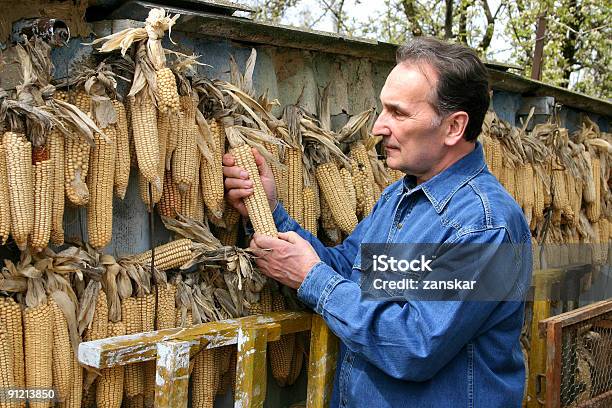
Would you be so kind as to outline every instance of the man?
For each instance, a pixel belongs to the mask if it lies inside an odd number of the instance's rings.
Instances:
[[[341,245],[328,249],[290,218],[276,197],[272,173],[258,153],[256,159],[279,233],[278,239],[255,235],[250,246],[254,248],[272,248],[256,262],[265,274],[297,290],[298,298],[320,315],[342,342],[336,373],[331,407],[519,407],[523,396],[524,368],[519,339],[523,318],[523,304],[519,298],[529,284],[531,263],[530,250],[530,231],[520,208],[487,169],[481,144],[477,140],[489,102],[487,71],[475,53],[467,47],[448,44],[434,39],[418,38],[397,50],[397,66],[390,73],[380,94],[383,109],[373,128],[373,133],[382,136],[388,167],[406,172],[406,177],[385,189],[372,211]],[[394,291],[386,297],[364,295],[367,275],[359,253],[361,243],[440,243],[462,246],[477,245],[498,248],[503,245],[524,246],[518,257],[505,260],[504,276],[491,278],[491,271],[466,261],[458,267],[479,283],[482,278],[499,282],[501,290],[484,301],[462,299],[425,301]],[[226,154],[224,161],[228,200],[244,215],[248,215],[242,200],[252,193],[252,185],[245,171],[235,166],[232,156]],[[501,252],[488,250],[483,264],[504,258]],[[461,254],[454,249],[448,252],[461,262]]]

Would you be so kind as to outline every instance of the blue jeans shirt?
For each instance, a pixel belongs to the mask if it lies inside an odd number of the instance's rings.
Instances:
[[[273,212],[275,223],[281,232],[295,231],[312,244],[322,260],[311,269],[298,291],[298,297],[323,318],[341,342],[331,407],[520,407],[525,377],[523,357],[519,342],[524,310],[523,301],[428,301],[392,298],[374,299],[362,296],[360,249],[361,243],[410,243],[523,244],[529,251],[517,265],[510,286],[528,287],[531,275],[530,231],[521,209],[486,167],[481,144],[477,142],[475,149],[443,172],[415,187],[414,180],[407,176],[385,189],[369,216],[360,222],[354,231],[340,246],[326,247],[315,237],[300,227],[279,204]]]

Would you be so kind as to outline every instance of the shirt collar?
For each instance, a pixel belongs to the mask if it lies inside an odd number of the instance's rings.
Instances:
[[[422,190],[438,214],[441,213],[446,205],[457,191],[479,173],[484,169],[485,163],[483,149],[481,143],[477,141],[474,150],[437,175],[415,187],[416,181],[416,177],[408,175],[403,178],[403,193],[408,192],[412,193],[419,190]]]

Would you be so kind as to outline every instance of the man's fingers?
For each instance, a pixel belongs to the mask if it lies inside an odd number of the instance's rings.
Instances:
[[[255,242],[258,247],[261,248],[272,249],[280,246],[283,243],[278,238],[274,238],[263,234],[255,233],[252,238]]]
[[[294,244],[298,243],[302,239],[297,233],[293,231],[288,231],[290,232],[282,232],[278,234],[278,238],[280,239],[291,243]]]
[[[223,155],[222,160],[223,165],[228,166],[234,166],[235,164],[235,160],[234,156],[228,153],[227,153]]]
[[[252,180],[248,179],[247,180],[234,178],[226,178],[224,183],[227,190],[228,189],[251,189],[253,188],[253,184]]]
[[[245,198],[253,194],[254,190],[252,188],[250,189],[239,189],[234,188],[227,191],[226,194],[227,194],[229,199],[232,200],[240,200]]]
[[[265,159],[257,149],[253,148],[252,149],[253,153],[256,164],[258,168],[259,173],[262,174],[266,174],[268,170],[267,164]]]
[[[248,172],[244,169],[240,167],[236,166],[223,166],[223,175],[227,178],[248,179]]]

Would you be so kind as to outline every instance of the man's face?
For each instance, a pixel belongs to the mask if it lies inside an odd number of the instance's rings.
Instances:
[[[445,139],[444,128],[430,103],[430,99],[434,92],[437,80],[437,76],[432,67],[426,64],[399,64],[390,73],[380,94],[380,98],[383,108],[373,128],[373,134],[382,136],[387,159],[387,165],[393,169],[398,169],[408,174],[415,175],[419,179],[427,179],[431,177],[434,166],[441,160],[445,153]]]

